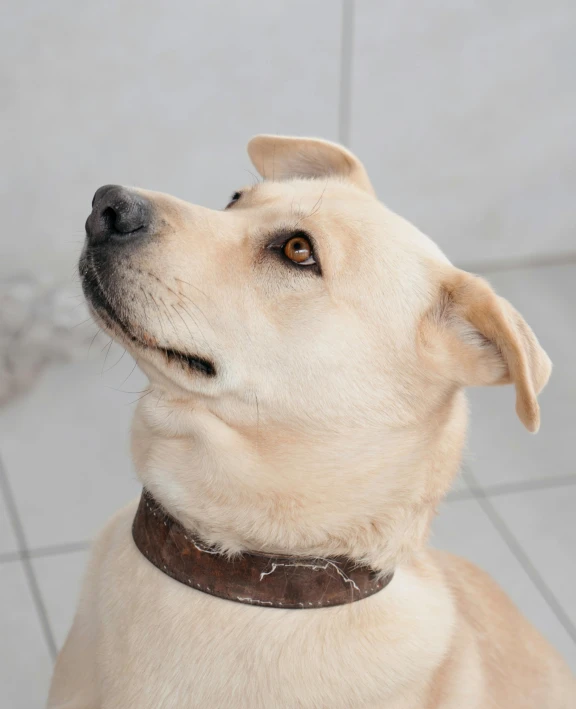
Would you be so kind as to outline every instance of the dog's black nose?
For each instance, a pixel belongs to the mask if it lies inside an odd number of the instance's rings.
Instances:
[[[122,240],[145,234],[151,222],[152,212],[151,203],[143,196],[125,187],[114,185],[105,185],[97,190],[94,196],[92,204],[92,211],[86,222],[86,234],[91,243],[98,243],[110,240]]]

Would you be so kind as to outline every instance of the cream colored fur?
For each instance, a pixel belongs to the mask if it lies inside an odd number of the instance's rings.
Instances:
[[[157,234],[118,263],[111,300],[146,348],[129,341],[100,313],[100,323],[129,348],[150,380],[151,393],[139,402],[133,426],[133,457],[140,480],[177,519],[226,552],[257,550],[311,556],[346,554],[396,575],[384,592],[348,606],[306,611],[259,608],[218,599],[181,585],[156,569],[135,549],[130,532],[134,504],[117,513],[96,541],[76,618],[56,667],[48,707],[62,709],[568,709],[576,705],[576,684],[561,659],[485,574],[462,560],[426,549],[430,524],[459,467],[466,429],[465,385],[512,383],[516,386],[518,415],[532,432],[540,423],[536,396],[548,379],[551,364],[524,320],[482,280],[458,270],[425,235],[377,201],[362,164],[344,148],[319,140],[260,136],[250,141],[249,154],[265,181],[244,190],[240,199],[226,211],[215,211],[146,191],[162,221]],[[313,236],[322,275],[286,263],[266,247],[273,232],[301,229]],[[199,355],[214,362],[218,373],[212,379],[166,359],[157,346]]]

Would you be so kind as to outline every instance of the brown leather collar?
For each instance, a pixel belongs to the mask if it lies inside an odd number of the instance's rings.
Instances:
[[[162,509],[148,491],[144,490],[133,523],[133,538],[140,552],[161,571],[177,581],[208,594],[236,602],[269,607],[295,609],[328,607],[351,603],[375,594],[390,583],[394,574],[383,575],[369,567],[357,565],[353,560],[344,557],[324,558],[310,558],[291,556],[278,556],[259,553],[245,553],[232,559],[205,544],[189,532],[177,521]]]

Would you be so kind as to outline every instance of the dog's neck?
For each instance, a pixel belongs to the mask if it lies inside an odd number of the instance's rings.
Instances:
[[[463,397],[456,396],[444,424],[435,422],[432,429],[422,432],[404,431],[396,435],[388,434],[380,447],[374,446],[375,432],[361,429],[324,433],[315,431],[303,442],[285,427],[258,430],[233,428],[206,409],[179,407],[146,397],[138,408],[133,427],[133,448],[137,472],[143,484],[168,512],[207,543],[232,554],[246,551],[314,557],[345,556],[388,573],[424,546],[436,507],[457,471],[464,437]]]
[[[379,592],[391,582],[394,573],[385,574],[347,558],[310,558],[295,556],[281,556],[246,552],[231,558],[214,547],[210,547],[184,527],[161,507],[149,492],[144,490],[133,523],[133,539],[140,552],[162,572],[190,588],[231,601],[259,606],[289,609],[311,609],[343,605],[363,600]]]

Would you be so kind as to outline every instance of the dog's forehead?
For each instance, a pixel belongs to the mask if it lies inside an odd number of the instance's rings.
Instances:
[[[322,211],[323,206],[332,205],[337,201],[342,207],[357,208],[370,202],[374,202],[373,198],[345,181],[332,177],[322,179],[296,179],[280,181],[264,181],[246,189],[253,204],[282,206],[291,209]]]
[[[350,248],[361,248],[370,246],[376,251],[398,249],[406,255],[417,253],[434,261],[449,262],[446,257],[435,243],[408,221],[398,215],[373,196],[345,181],[337,178],[320,179],[296,179],[285,181],[264,181],[251,188],[247,200],[257,214],[260,210],[262,221],[286,220],[293,221],[304,228],[313,229],[317,227]]]
[[[265,181],[249,188],[245,194],[245,201],[250,218],[264,228],[274,225],[308,231],[321,238],[330,234],[332,238],[344,242],[364,241],[368,236],[368,231],[372,230],[377,217],[372,214],[373,208],[381,206],[373,197],[342,181],[334,178],[326,179],[297,179],[285,181]],[[365,228],[370,223],[370,229]]]

